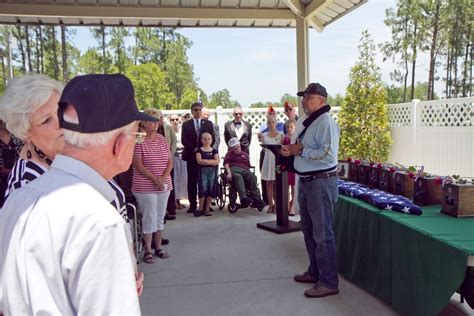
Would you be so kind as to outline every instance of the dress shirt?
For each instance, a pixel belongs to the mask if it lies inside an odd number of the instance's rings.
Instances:
[[[244,132],[244,128],[242,123],[240,122],[234,122],[234,126],[237,139],[240,140]]]
[[[110,203],[116,194],[106,180],[92,168],[80,161],[66,156],[58,155],[47,173],[20,189],[13,191],[6,203],[0,221],[0,278],[3,291],[3,309],[6,314],[16,315],[31,314],[71,315],[140,314],[139,305],[134,275],[133,257],[130,252],[126,232],[128,228],[123,219]]]

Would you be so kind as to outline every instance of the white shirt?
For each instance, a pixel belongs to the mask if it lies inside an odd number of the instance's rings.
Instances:
[[[90,315],[107,314],[140,314],[139,305],[134,275],[133,260],[126,237],[127,225],[111,204],[115,193],[106,180],[93,169],[81,162],[72,158],[58,155],[51,166],[50,171],[24,187],[13,192],[5,204],[0,220],[0,279],[3,292],[3,311],[10,315],[31,314],[71,315],[76,314]]]

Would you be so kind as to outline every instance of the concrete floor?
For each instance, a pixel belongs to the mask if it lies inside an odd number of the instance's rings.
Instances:
[[[301,232],[279,235],[256,228],[256,223],[274,219],[275,215],[250,209],[241,210],[231,215],[225,208],[222,212],[217,210],[213,216],[196,218],[182,210],[178,210],[177,220],[168,222],[165,227],[165,236],[171,240],[170,244],[164,247],[170,253],[170,259],[157,259],[154,264],[139,263],[139,269],[145,273],[145,286],[141,301],[142,314],[147,315],[398,315],[391,307],[355,285],[340,277],[340,295],[310,300],[302,294],[310,285],[295,283],[292,278],[294,274],[305,271],[307,267],[306,252]],[[458,304],[453,301],[439,315],[474,315],[466,304]],[[298,221],[300,217],[296,216],[291,219]]]

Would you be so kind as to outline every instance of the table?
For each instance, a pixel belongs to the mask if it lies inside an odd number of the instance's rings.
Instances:
[[[352,282],[362,287],[389,304],[396,310],[406,315],[436,315],[448,303],[451,296],[461,285],[465,277],[467,260],[474,255],[474,218],[454,218],[440,212],[440,206],[422,207],[423,215],[417,216],[382,210],[362,201],[345,196],[339,196],[334,215],[334,221],[337,245],[338,272]]]

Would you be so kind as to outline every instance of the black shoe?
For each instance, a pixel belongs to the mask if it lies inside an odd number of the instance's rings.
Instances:
[[[195,210],[193,213],[193,214],[195,217],[199,217],[203,215],[204,214],[203,210]]]
[[[265,202],[259,198],[255,198],[252,204],[253,206],[253,207],[257,208],[261,208],[265,207]]]
[[[187,211],[187,213],[194,213],[196,211],[197,207],[195,205],[194,207],[192,206],[191,205]]]
[[[174,220],[176,219],[176,215],[170,215],[166,214],[164,218],[166,220]]]
[[[251,199],[245,197],[241,199],[240,208],[247,208],[251,203]]]
[[[162,245],[168,245],[170,242],[170,240],[165,238],[162,238]]]

